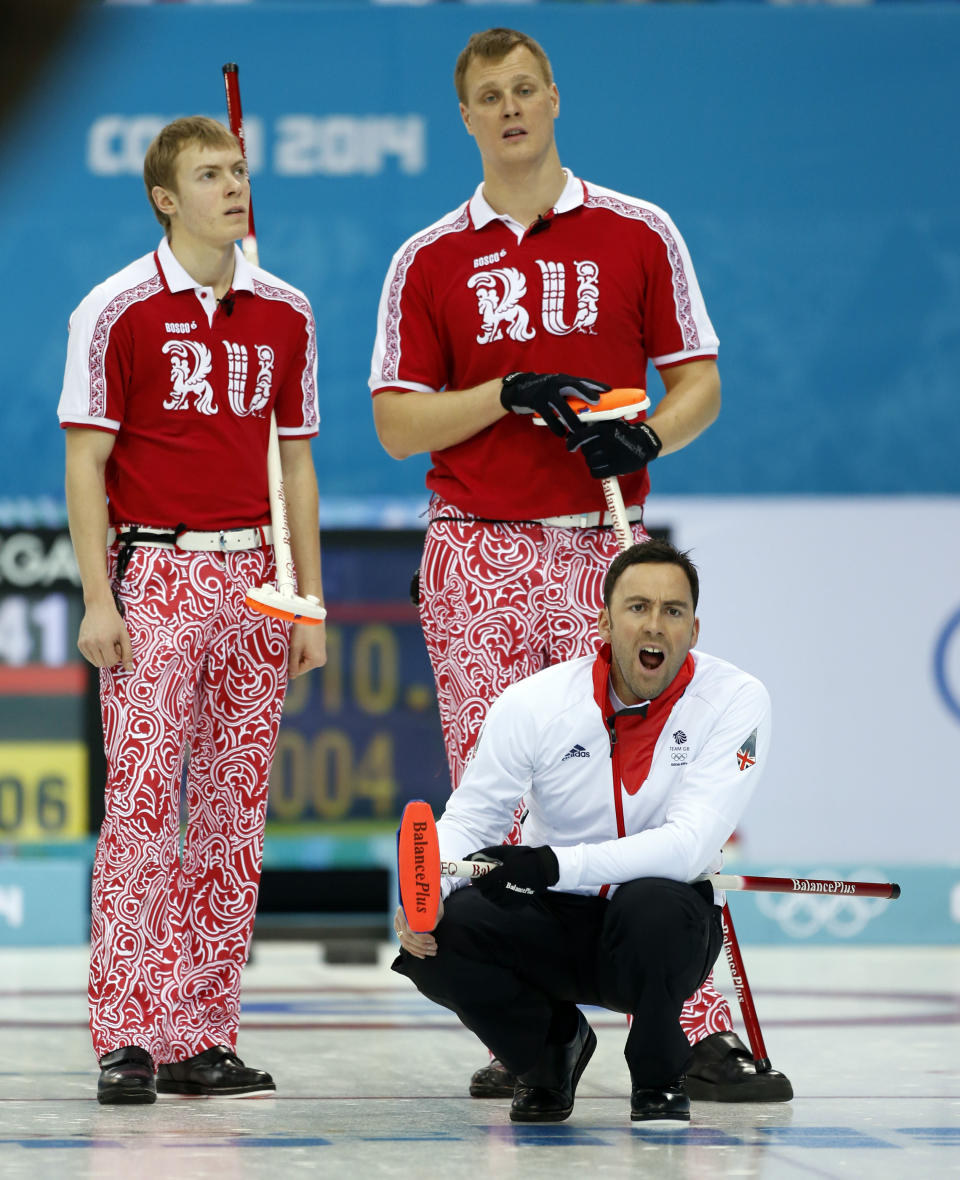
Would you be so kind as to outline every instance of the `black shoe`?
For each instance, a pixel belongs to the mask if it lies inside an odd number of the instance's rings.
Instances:
[[[275,1082],[268,1073],[247,1067],[227,1046],[218,1045],[181,1062],[159,1065],[156,1085],[158,1093],[214,1097],[248,1096],[276,1092]]]
[[[735,1033],[729,1031],[712,1034],[693,1046],[693,1062],[688,1069],[685,1086],[688,1096],[695,1100],[708,1100],[724,1102],[786,1102],[793,1097],[792,1085],[785,1075],[775,1070],[758,1073],[751,1053]]]
[[[103,1056],[100,1060],[100,1073],[97,1090],[97,1099],[100,1104],[150,1104],[156,1101],[157,1093],[154,1064],[150,1054],[138,1046],[124,1046]]]
[[[510,1111],[510,1120],[520,1122],[557,1122],[565,1120],[572,1113],[576,1086],[597,1045],[596,1035],[582,1013],[578,1012],[579,1024],[577,1033],[571,1041],[562,1045],[547,1045],[540,1060],[534,1068],[522,1075],[518,1076]]]
[[[661,1089],[633,1087],[631,1093],[631,1120],[636,1122],[655,1123],[690,1123],[690,1101],[681,1079],[669,1086]]]
[[[510,1072],[504,1064],[494,1057],[487,1066],[479,1069],[472,1075],[469,1088],[470,1096],[474,1098],[513,1098],[517,1078]]]

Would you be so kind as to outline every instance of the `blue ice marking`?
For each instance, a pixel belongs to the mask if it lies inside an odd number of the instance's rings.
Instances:
[[[757,1132],[785,1147],[822,1148],[836,1149],[893,1148],[898,1145],[862,1133],[851,1127],[792,1127],[757,1127]]]
[[[515,1145],[548,1146],[612,1146],[609,1141],[592,1134],[580,1127],[563,1124],[533,1124],[529,1125],[511,1124],[512,1125],[484,1128],[492,1138],[503,1140]]]
[[[100,1139],[76,1138],[49,1139],[45,1138],[22,1138],[18,1139],[0,1139],[0,1144],[10,1144],[30,1149],[63,1149],[86,1148],[121,1148],[125,1145],[118,1141]]]
[[[685,1144],[693,1146],[744,1146],[744,1139],[714,1128],[685,1126],[687,1127],[646,1126],[641,1122],[632,1124],[627,1129],[633,1138],[638,1138],[653,1144]]]
[[[960,1147],[960,1126],[943,1126],[941,1127],[898,1128],[898,1133],[914,1137],[928,1144]]]

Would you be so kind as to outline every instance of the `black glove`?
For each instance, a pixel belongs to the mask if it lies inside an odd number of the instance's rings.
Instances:
[[[569,452],[581,451],[593,477],[601,479],[628,474],[641,469],[656,457],[662,448],[661,441],[653,429],[645,422],[631,424],[621,419],[579,423],[578,429],[569,433],[566,444]]]
[[[481,877],[473,879],[472,884],[489,900],[499,905],[509,908],[524,904],[537,894],[545,891],[559,880],[559,865],[553,850],[548,846],[535,847],[503,845],[484,848],[467,856],[467,860],[491,860],[499,862],[499,866]]]
[[[600,393],[611,389],[606,384],[565,374],[541,374],[529,372],[516,372],[503,378],[500,399],[504,408],[518,414],[538,414],[553,433],[561,437],[578,427],[581,421],[567,401],[567,397],[577,397],[592,405],[598,402]]]

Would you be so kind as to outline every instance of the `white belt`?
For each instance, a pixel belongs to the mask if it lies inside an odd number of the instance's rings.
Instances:
[[[545,518],[538,518],[537,523],[547,526],[573,528],[587,528],[598,527],[605,524],[612,526],[613,520],[607,519],[610,514],[606,511],[595,511],[590,513],[561,515]],[[643,521],[643,506],[633,506],[626,509],[626,518],[630,523]]]
[[[256,549],[273,544],[272,526],[267,526],[211,531],[186,531],[179,534],[174,545],[171,541],[137,537],[134,542],[137,546],[176,548],[187,551],[232,552]],[[120,526],[119,530],[108,529],[107,546],[131,531],[129,526]],[[155,526],[143,526],[148,532],[161,533],[173,533],[172,529]]]

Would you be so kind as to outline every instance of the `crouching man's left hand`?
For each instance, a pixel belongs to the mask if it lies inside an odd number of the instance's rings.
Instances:
[[[438,948],[435,936],[432,932],[415,933],[411,930],[402,907],[397,908],[394,919],[394,926],[395,932],[403,949],[416,958],[434,957],[437,953]],[[443,905],[442,900],[439,905],[435,929],[443,917]]]
[[[559,865],[553,850],[548,846],[534,847],[504,845],[487,847],[471,854],[467,859],[490,859],[501,863],[484,876],[473,879],[472,883],[487,899],[507,908],[524,904],[537,894],[544,892],[559,880]]]

